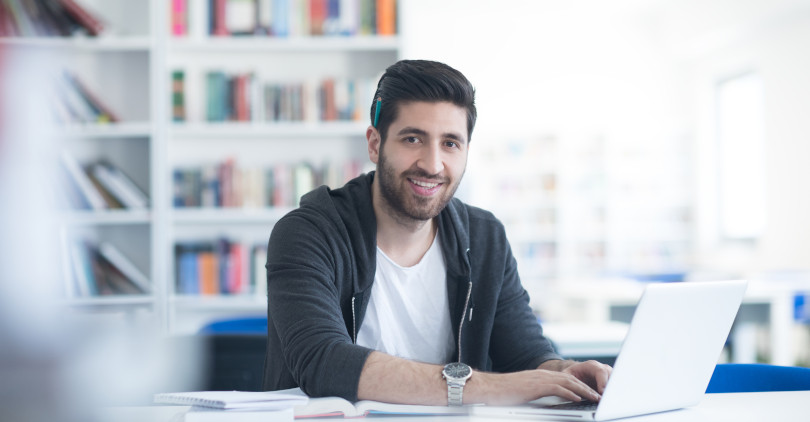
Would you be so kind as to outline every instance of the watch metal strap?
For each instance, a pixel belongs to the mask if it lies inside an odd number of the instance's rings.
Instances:
[[[448,382],[448,406],[461,406],[463,403],[463,392],[464,384],[455,382]]]

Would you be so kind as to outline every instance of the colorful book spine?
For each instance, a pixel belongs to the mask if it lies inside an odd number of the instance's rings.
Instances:
[[[176,122],[182,122],[186,120],[185,95],[185,72],[182,70],[176,70],[172,72],[172,120]]]
[[[331,36],[340,35],[340,0],[324,0],[326,3],[326,14],[323,25],[323,35]]]
[[[291,13],[291,0],[274,0],[273,2],[272,23],[270,33],[271,35],[279,37],[286,37],[290,36],[290,27],[289,20]]]
[[[234,109],[234,120],[239,121],[250,121],[251,119],[250,89],[252,76],[248,74],[241,74],[233,77],[234,83],[233,99]]]
[[[88,247],[85,241],[77,240],[73,240],[70,250],[74,275],[76,280],[75,286],[77,287],[76,296],[81,297],[87,297],[96,296],[98,292],[92,261],[87,249]]]
[[[176,290],[177,294],[195,295],[200,293],[199,271],[198,256],[199,253],[197,245],[189,244],[179,244],[175,246],[176,254],[176,265],[177,273],[175,279],[177,283]]]
[[[33,22],[25,10],[21,0],[8,0],[7,3],[8,10],[21,36],[33,36],[37,35]]]
[[[86,9],[81,6],[74,0],[58,0],[61,5],[69,15],[83,27],[91,35],[96,36],[101,34],[104,30],[105,26],[98,17],[91,13]]]
[[[49,17],[51,24],[55,26],[60,36],[72,36],[81,30],[81,25],[69,16],[61,6],[57,0],[44,0],[42,3],[43,10]]]
[[[214,71],[206,73],[207,99],[207,120],[213,122],[225,121],[229,119],[229,108],[230,104],[229,89],[229,78],[221,71]]]
[[[0,4],[0,36],[4,37],[65,36],[70,36],[79,31],[83,31],[91,35],[97,35],[103,31],[105,25],[98,17],[74,1],[52,0],[2,0]]]
[[[63,76],[68,85],[67,89],[70,90],[69,95],[73,95],[71,104],[81,110],[78,114],[84,116],[81,120],[89,122],[104,123],[116,122],[120,121],[117,115],[91,90],[82,81],[78,76],[68,71],[64,71]]]
[[[267,254],[267,245],[261,244],[253,247],[251,259],[251,289],[253,294],[260,297],[267,297],[267,274],[265,266]]]
[[[75,158],[64,149],[60,156],[61,162],[68,174],[69,174],[74,185],[78,187],[84,199],[89,205],[92,210],[102,210],[108,208],[108,205],[99,191],[95,187],[85,171]]]
[[[219,275],[219,263],[217,255],[212,250],[207,250],[200,253],[198,257],[200,292],[203,295],[215,295],[220,293],[219,282],[218,283]]]
[[[98,248],[100,255],[119,271],[133,284],[143,293],[148,293],[151,289],[150,282],[147,276],[137,268],[137,266],[113,244],[109,242],[101,242]]]
[[[358,35],[374,35],[376,32],[376,0],[360,0],[359,20]]]
[[[309,34],[317,36],[324,35],[325,31],[326,20],[328,15],[328,5],[326,0],[309,0]]]
[[[148,196],[135,183],[133,180],[117,167],[105,162],[99,162],[91,165],[89,170],[105,189],[109,192],[121,203],[127,208],[134,209],[146,209],[148,206]]]
[[[171,31],[172,35],[177,37],[186,36],[188,32],[187,0],[171,0]]]
[[[228,254],[228,271],[226,275],[227,279],[226,284],[226,291],[232,294],[238,294],[249,293],[248,285],[245,280],[244,267],[245,256],[244,251],[244,246],[238,243],[231,243]]]
[[[320,102],[321,110],[321,121],[332,121],[337,120],[338,116],[337,107],[335,101],[335,83],[334,79],[326,79],[321,83],[322,101]]]
[[[126,208],[114,195],[107,190],[99,179],[95,175],[91,170],[87,174],[91,181],[95,189],[101,194],[104,199],[106,203],[108,208],[113,209],[121,209]]]
[[[227,0],[212,0],[212,27],[211,34],[218,36],[226,36],[230,34],[227,28],[226,21]]]
[[[376,0],[376,35],[389,36],[396,34],[396,0]]]
[[[256,22],[257,34],[266,35],[270,35],[273,19],[273,4],[274,0],[257,0]]]

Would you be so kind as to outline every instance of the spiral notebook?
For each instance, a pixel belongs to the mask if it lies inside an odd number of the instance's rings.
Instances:
[[[210,391],[162,393],[154,395],[154,402],[160,404],[168,404],[205,407],[217,409],[260,409],[269,410],[290,408],[307,403],[308,398],[299,394],[293,394],[278,392]]]

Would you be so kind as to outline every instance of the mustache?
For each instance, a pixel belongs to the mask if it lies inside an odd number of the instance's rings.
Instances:
[[[449,183],[449,178],[441,176],[440,174],[434,174],[432,175],[422,170],[415,169],[403,172],[402,175],[407,178],[416,178],[427,181],[433,183],[440,183],[444,184]]]

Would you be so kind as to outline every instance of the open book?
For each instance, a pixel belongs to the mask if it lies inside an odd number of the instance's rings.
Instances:
[[[295,419],[322,417],[361,417],[371,415],[418,415],[422,416],[433,415],[469,415],[471,409],[467,406],[457,407],[396,404],[365,400],[354,403],[339,397],[310,397],[306,404],[299,404],[294,407]],[[285,394],[307,396],[298,388],[278,391]]]

